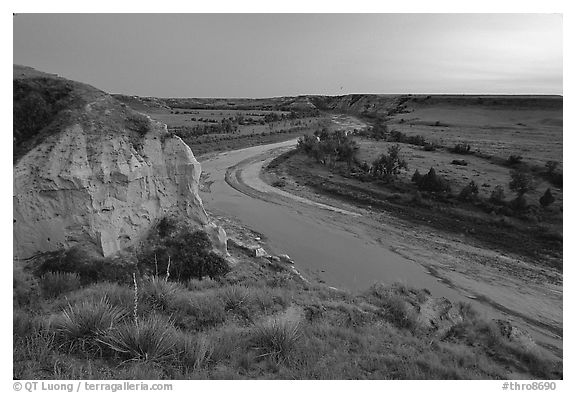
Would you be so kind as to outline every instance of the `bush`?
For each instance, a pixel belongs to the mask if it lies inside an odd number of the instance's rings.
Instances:
[[[535,186],[533,177],[528,173],[523,171],[517,170],[513,170],[511,173],[511,180],[509,184],[509,188],[516,193],[518,197],[522,196],[528,192],[534,189]]]
[[[151,127],[150,121],[148,117],[142,114],[138,113],[134,113],[127,116],[126,123],[127,128],[138,133],[142,136],[146,134],[146,133],[150,131]]]
[[[388,154],[382,154],[373,162],[371,170],[373,176],[386,181],[390,181],[396,178],[402,170],[407,170],[408,167],[406,162],[400,153],[400,146],[397,144],[388,148]]]
[[[447,181],[441,177],[436,174],[434,168],[430,168],[429,172],[418,180],[416,184],[421,191],[436,192],[450,192],[450,187]]]
[[[227,260],[212,250],[212,243],[206,232],[199,230],[194,231],[189,227],[174,228],[169,230],[163,230],[161,225],[155,234],[152,234],[146,247],[138,259],[138,266],[143,273],[160,276],[169,273],[170,278],[178,281],[185,282],[194,277],[200,280],[206,276],[214,279],[224,275],[230,271]]]
[[[464,187],[461,191],[458,197],[460,200],[464,201],[468,201],[475,200],[477,197],[479,192],[478,187],[474,181],[472,181]]]
[[[550,188],[548,188],[543,195],[539,200],[539,202],[542,207],[546,207],[552,204],[555,200],[555,199],[552,194]]]
[[[278,180],[273,181],[271,185],[274,187],[278,188],[282,188],[286,186],[286,181],[282,179],[278,179]]]
[[[72,89],[69,82],[51,78],[26,78],[26,79],[13,79],[13,142],[15,147],[32,138],[51,123],[57,116],[60,111],[72,104],[72,97],[71,93]]]
[[[307,155],[312,157],[318,162],[324,164],[332,165],[337,161],[346,162],[350,168],[355,159],[356,154],[358,147],[356,143],[351,136],[342,131],[330,132],[325,128],[320,132],[315,132],[314,136],[308,135],[299,138],[297,148]]]
[[[418,184],[422,178],[424,176],[422,175],[421,175],[418,169],[414,172],[414,173],[411,178],[411,181],[416,184]]]
[[[514,166],[520,164],[523,158],[522,156],[518,155],[510,155],[507,160],[506,163],[508,166]]]
[[[43,275],[40,279],[40,286],[42,293],[45,298],[54,298],[59,296],[60,294],[70,292],[80,288],[81,285],[79,275],[75,273],[49,272]]]
[[[452,153],[459,154],[463,154],[463,155],[472,153],[471,152],[471,147],[469,144],[459,143],[454,146],[454,147],[450,149]]]
[[[73,247],[67,250],[54,252],[47,254],[47,258],[41,263],[37,270],[37,274],[40,276],[48,272],[58,272],[77,273],[83,286],[84,285],[100,281],[111,281],[121,283],[130,283],[132,280],[132,275],[136,270],[136,264],[131,260],[131,256],[113,259],[114,258],[103,258],[96,252],[80,247]]]
[[[52,323],[51,327],[55,332],[56,336],[61,348],[65,348],[69,352],[90,353],[101,352],[102,348],[98,340],[102,339],[105,334],[128,315],[125,309],[116,306],[112,306],[107,299],[103,297],[98,302],[87,301],[74,305],[69,305]]]

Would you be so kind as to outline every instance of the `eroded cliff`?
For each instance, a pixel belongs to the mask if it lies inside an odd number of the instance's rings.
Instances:
[[[80,244],[93,244],[105,257],[141,240],[152,225],[165,215],[174,215],[208,231],[219,251],[225,252],[225,232],[209,221],[198,194],[198,185],[201,169],[190,148],[179,138],[168,133],[166,126],[131,110],[108,95],[95,89],[34,71],[32,76],[15,67],[14,80],[19,83],[20,93],[24,98],[35,93],[34,106],[48,105],[51,116],[36,130],[22,132],[23,126],[15,122],[15,151],[19,152],[14,164],[13,201],[14,253],[16,258],[28,258],[40,252],[52,251]],[[48,82],[51,87],[64,82],[73,98],[68,97],[63,104],[54,103],[40,87]],[[16,136],[23,134],[27,136],[16,141]]]

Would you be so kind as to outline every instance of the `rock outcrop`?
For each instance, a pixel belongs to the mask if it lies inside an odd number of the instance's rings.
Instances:
[[[206,230],[219,250],[226,253],[226,237],[224,231],[209,221],[198,194],[198,187],[201,168],[189,147],[179,138],[168,133],[166,126],[128,108],[110,96],[93,88],[92,94],[82,94],[74,100],[75,107],[66,107],[56,113],[49,123],[21,145],[17,151],[24,151],[14,164],[13,201],[14,255],[18,259],[28,258],[40,252],[59,250],[81,244],[92,244],[106,257],[128,246],[136,244],[146,235],[148,229],[164,215],[174,215]],[[52,86],[59,81],[71,82],[52,76],[35,74],[27,79],[32,81],[33,90],[47,80]],[[75,87],[72,81],[72,94]]]

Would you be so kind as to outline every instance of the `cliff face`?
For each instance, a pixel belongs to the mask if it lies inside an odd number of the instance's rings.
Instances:
[[[24,143],[25,147],[14,166],[13,201],[14,252],[16,258],[28,258],[40,252],[51,251],[80,244],[93,244],[105,257],[141,240],[153,224],[164,215],[174,215],[208,231],[219,250],[225,252],[225,232],[209,222],[198,193],[198,185],[201,169],[191,150],[180,138],[170,135],[164,125],[132,111],[109,96],[103,93],[90,96],[82,106],[60,110],[49,124]],[[36,85],[43,84],[35,79]]]

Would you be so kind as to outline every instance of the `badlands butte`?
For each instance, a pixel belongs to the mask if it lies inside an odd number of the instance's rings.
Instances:
[[[15,64],[13,72],[13,151],[14,379],[231,379],[235,378],[322,379],[562,379],[562,351],[562,96],[368,95],[276,97],[263,99],[165,98],[112,95],[85,84]]]

